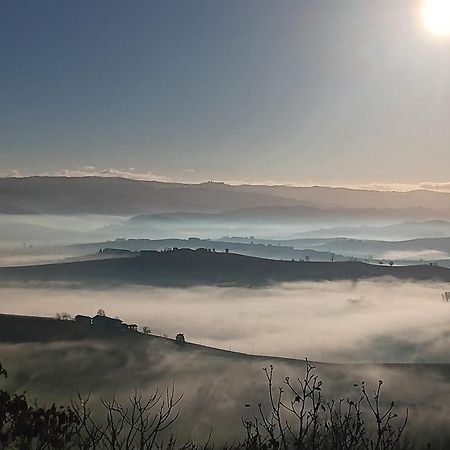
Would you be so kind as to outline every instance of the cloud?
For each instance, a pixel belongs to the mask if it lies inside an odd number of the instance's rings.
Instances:
[[[15,169],[0,169],[0,177],[3,178],[19,178],[23,176],[19,170]]]
[[[447,192],[450,192],[450,182],[425,182],[420,184],[420,187],[423,189],[435,190]]]
[[[173,178],[150,171],[141,171],[133,167],[124,169],[110,168],[98,168],[94,166],[86,165],[86,166],[71,168],[67,168],[54,171],[29,173],[21,171],[17,169],[0,169],[0,178],[11,178],[9,177],[23,178],[33,176],[50,176],[73,177],[112,177],[112,178],[116,177],[147,181],[174,182]]]
[[[335,188],[340,188],[360,190],[387,191],[406,192],[418,190],[427,190],[450,193],[450,181],[446,182],[438,182],[428,181],[416,183],[389,183],[383,182],[361,183],[352,184],[342,183],[320,183],[312,181],[297,182],[293,181],[279,181],[268,179],[264,180],[250,181],[239,179],[224,180],[228,184],[237,186],[242,185],[253,185],[258,186],[262,185],[269,186],[306,187],[313,187],[317,186]]]
[[[146,171],[142,172],[137,169],[132,167],[127,169],[118,169],[112,168],[100,169],[93,166],[82,166],[84,167],[72,169],[63,169],[50,175],[70,177],[83,177],[87,176],[108,177],[118,177],[146,181],[156,181],[169,182],[173,181],[172,178],[162,175],[157,174],[151,171]]]
[[[344,187],[354,189],[362,189],[384,191],[392,191],[405,192],[417,190],[429,190],[441,192],[450,192],[450,181],[442,182],[425,181],[414,184],[410,183],[379,183],[375,182],[371,183],[363,184],[336,185],[331,187]]]

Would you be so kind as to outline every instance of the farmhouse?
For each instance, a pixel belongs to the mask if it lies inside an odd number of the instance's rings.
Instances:
[[[92,318],[84,315],[79,315],[75,316],[75,323],[79,326],[88,327],[94,330],[114,332],[129,331],[137,331],[137,324],[127,324],[118,318],[112,318],[107,316],[103,314],[98,314]]]
[[[92,326],[103,329],[112,330],[122,330],[122,320],[121,320],[117,318],[112,318],[108,317],[105,315],[97,315],[92,318]]]

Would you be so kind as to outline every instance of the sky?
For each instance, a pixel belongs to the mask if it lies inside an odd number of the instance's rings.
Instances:
[[[62,174],[71,175],[106,173],[165,180],[196,181],[213,180],[280,183],[357,185],[375,183],[449,182],[450,174],[449,142],[450,138],[450,35],[433,32],[424,23],[422,11],[425,2],[412,0],[343,1],[319,0],[134,0],[21,1],[3,0],[0,5],[0,175]]]

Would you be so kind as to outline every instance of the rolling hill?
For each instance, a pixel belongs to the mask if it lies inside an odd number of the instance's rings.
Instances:
[[[84,283],[94,285],[139,284],[165,286],[217,285],[222,286],[261,286],[277,282],[339,280],[356,280],[383,277],[393,277],[399,279],[450,282],[450,269],[425,265],[390,267],[383,265],[372,265],[354,261],[329,263],[325,262],[312,262],[282,261],[251,257],[229,253],[216,253],[211,251],[182,249],[164,252],[149,251],[132,258],[121,258],[17,267],[0,268],[0,282],[40,283],[49,282]]]
[[[188,239],[177,239],[173,238],[163,239],[120,239],[95,243],[79,244],[68,247],[65,249],[75,251],[77,255],[83,255],[96,253],[103,249],[111,249],[136,251],[147,250],[154,250],[161,251],[170,248],[186,248],[195,250],[201,248],[223,252],[227,249],[234,253],[250,256],[273,259],[308,259],[314,261],[330,261],[333,257],[335,261],[342,260],[348,260],[348,258],[334,253],[307,249],[297,249],[291,246],[287,246],[256,243],[223,242],[219,240],[202,239],[192,237]]]
[[[442,238],[422,238],[398,241],[370,240],[365,240],[346,238],[312,238],[280,240],[260,239],[252,239],[255,244],[266,244],[286,246],[291,246],[298,249],[307,248],[322,252],[328,252],[365,259],[372,259],[370,258],[402,260],[400,259],[419,260],[421,259],[430,261],[448,259],[450,256],[450,237]],[[235,237],[231,238],[223,237],[221,241],[236,243],[248,243],[250,239],[243,237]]]

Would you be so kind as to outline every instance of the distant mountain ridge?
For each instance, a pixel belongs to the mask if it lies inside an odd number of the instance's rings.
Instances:
[[[323,187],[298,187],[241,185],[237,186],[211,182],[199,184],[167,183],[152,181],[141,181],[122,178],[78,177],[26,177],[24,178],[0,178],[0,213],[7,214],[82,214],[86,213],[131,216],[141,214],[149,214],[183,212],[204,213],[220,213],[233,210],[243,210],[244,215],[250,214],[254,208],[269,208],[268,213],[287,208],[285,213],[289,215],[289,208],[303,208],[304,213],[308,214],[308,208],[314,208],[318,210],[336,209],[333,214],[343,209],[342,214],[348,214],[349,210],[379,211],[393,217],[398,210],[407,218],[450,218],[450,194],[432,191],[389,192]]]
[[[367,225],[353,226],[336,226],[329,228],[324,228],[301,233],[299,236],[306,238],[328,238],[343,237],[359,239],[403,240],[421,238],[431,238],[446,237],[450,236],[450,221],[442,220],[432,220],[428,221],[410,221],[382,226],[371,226]]]
[[[382,219],[387,220],[397,220],[407,218],[413,219],[424,215],[435,214],[445,214],[419,208],[394,209],[390,208],[367,208],[331,207],[327,208],[299,205],[293,206],[264,206],[240,209],[211,213],[194,213],[190,212],[150,214],[143,214],[132,217],[129,222],[130,225],[154,224],[197,223],[211,224],[220,223],[250,223],[264,220],[282,223],[293,223],[297,222],[310,223],[336,221],[345,223],[351,221],[362,221]]]

